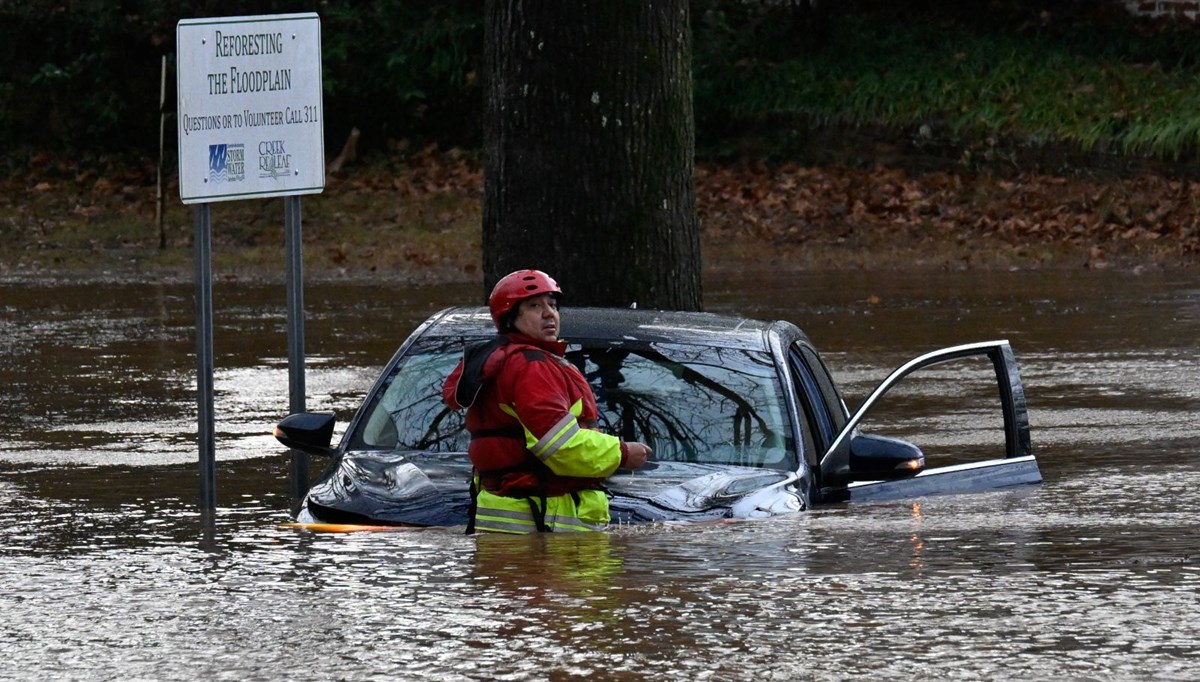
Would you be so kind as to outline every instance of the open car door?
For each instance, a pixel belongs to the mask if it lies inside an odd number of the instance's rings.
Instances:
[[[835,438],[820,462],[822,497],[826,499],[872,500],[905,498],[937,494],[974,492],[1042,482],[1042,476],[1033,453],[1025,394],[1015,358],[1008,341],[1000,340],[949,347],[917,357],[893,371],[862,403]],[[862,434],[858,428],[863,419],[889,390],[910,374],[931,366],[985,355],[993,365],[1003,415],[1004,451],[999,456],[971,462],[925,469],[925,456],[916,446],[901,440]]]

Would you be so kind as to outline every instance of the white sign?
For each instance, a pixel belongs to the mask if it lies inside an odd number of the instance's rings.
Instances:
[[[320,21],[314,13],[181,20],[177,26],[177,64],[179,167],[180,196],[184,204],[289,195],[319,193],[325,188]]]

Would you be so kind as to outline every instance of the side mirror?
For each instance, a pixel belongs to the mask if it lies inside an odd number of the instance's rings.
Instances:
[[[330,446],[335,422],[335,415],[331,413],[299,413],[290,415],[276,426],[273,433],[276,439],[286,447],[325,457],[333,457],[336,453],[336,449]]]
[[[850,446],[849,465],[851,479],[856,481],[901,479],[913,476],[924,469],[925,461],[923,453],[916,445],[899,439],[875,435],[858,434],[851,437]]]

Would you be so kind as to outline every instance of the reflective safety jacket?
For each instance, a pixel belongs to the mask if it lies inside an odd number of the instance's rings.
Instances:
[[[566,343],[539,341],[517,333],[507,333],[488,342],[470,345],[443,387],[443,398],[452,408],[467,408],[466,427],[472,436],[468,452],[476,470],[475,530],[520,533],[542,530],[599,530],[609,522],[607,495],[600,487],[622,462],[622,443],[615,437],[592,429],[599,416],[595,397],[580,371],[564,359]]]

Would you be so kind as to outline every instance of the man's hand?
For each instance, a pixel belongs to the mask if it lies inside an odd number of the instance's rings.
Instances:
[[[641,467],[652,456],[652,450],[648,445],[638,442],[622,442],[622,456],[620,468],[631,470],[635,470]]]

